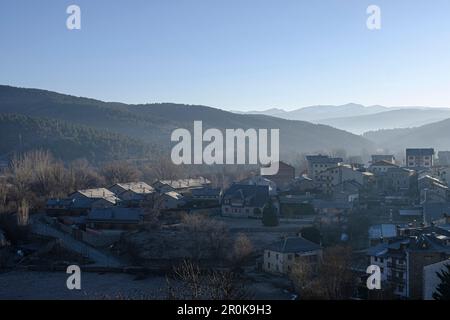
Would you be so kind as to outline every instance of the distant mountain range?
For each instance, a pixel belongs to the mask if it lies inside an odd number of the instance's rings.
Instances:
[[[285,111],[281,109],[271,109],[257,113],[262,114],[266,114],[285,119],[310,121],[310,122],[323,124],[351,132],[357,134],[361,134],[368,131],[383,129],[406,128],[419,126],[439,121],[450,118],[450,108],[401,107],[369,106],[365,106],[357,104],[348,104],[339,106],[315,106],[303,108],[292,111]],[[252,114],[256,112],[248,112]]]
[[[333,118],[341,118],[364,115],[368,115],[391,110],[390,108],[379,106],[372,106],[366,107],[362,105],[351,103],[339,106],[329,105],[320,105],[301,108],[291,111],[286,111],[282,109],[274,108],[263,111],[253,111],[243,113],[245,114],[261,114],[268,115],[290,120],[297,120],[314,122],[318,122],[321,120]],[[234,111],[241,114],[244,112]]]
[[[365,107],[361,105],[351,104],[340,106],[315,106],[288,112],[280,109],[273,109],[263,112],[271,115],[262,114],[229,112],[205,106],[165,103],[133,105],[76,97],[43,90],[0,86],[0,158],[8,156],[15,152],[36,148],[49,149],[59,157],[68,160],[84,157],[96,161],[150,157],[155,154],[155,150],[167,152],[173,144],[170,140],[171,132],[177,128],[185,128],[192,131],[193,122],[197,120],[203,121],[204,131],[208,128],[229,129],[248,128],[280,129],[280,150],[283,158],[289,158],[302,153],[324,153],[345,149],[348,155],[368,154],[379,148],[402,153],[406,147],[433,147],[439,150],[450,150],[450,109],[413,107],[409,108],[391,108],[380,106]],[[307,121],[283,119],[289,117],[309,119]],[[367,132],[360,136],[337,128],[359,133]]]
[[[46,146],[54,151],[54,146],[60,140],[60,146],[64,144],[63,139],[71,139],[78,136],[104,145],[104,138],[114,134],[115,138],[110,137],[107,144],[113,150],[119,150],[113,146],[117,144],[134,151],[137,142],[143,150],[154,146],[161,150],[169,149],[172,144],[170,140],[171,132],[177,128],[185,128],[192,130],[193,120],[202,120],[204,128],[235,129],[240,128],[244,129],[255,128],[280,129],[280,151],[283,156],[312,152],[327,152],[338,149],[346,149],[349,154],[359,154],[364,150],[369,152],[375,148],[374,143],[361,136],[327,126],[303,121],[292,121],[264,115],[245,114],[237,114],[209,107],[166,103],[134,105],[101,101],[92,99],[76,97],[43,90],[0,86],[0,114],[8,115],[0,126],[7,128],[8,142],[0,145],[0,157],[25,147],[23,129],[27,132],[26,136],[31,139],[28,146]],[[106,158],[115,156],[105,152],[105,148],[100,148],[92,158]],[[64,129],[62,133],[52,134],[59,127],[58,123],[77,129]],[[42,126],[34,124],[48,121],[49,132],[42,131]],[[68,149],[67,158],[75,158],[84,152],[71,154]],[[88,128],[94,130],[93,134],[97,138],[88,139]],[[122,156],[141,157],[139,153],[131,152]],[[27,117],[14,119],[13,115],[21,115]],[[128,138],[130,145],[123,146]],[[22,134],[22,144],[18,139]],[[33,138],[33,131],[37,132]]]

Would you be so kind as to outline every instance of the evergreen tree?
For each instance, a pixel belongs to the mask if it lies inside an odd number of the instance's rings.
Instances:
[[[437,273],[437,275],[441,281],[436,290],[437,291],[433,293],[433,298],[437,300],[450,300],[450,264],[446,265],[447,270],[443,270],[439,273]]]
[[[264,206],[263,211],[262,222],[264,226],[278,226],[279,222],[277,214],[274,206],[273,205],[272,201],[268,200],[270,201]]]

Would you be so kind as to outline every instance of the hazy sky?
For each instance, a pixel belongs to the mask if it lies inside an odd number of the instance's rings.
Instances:
[[[318,104],[342,104],[350,102],[396,106],[409,105],[450,106],[450,0],[176,0],[38,0],[0,0],[0,84],[40,88],[105,100],[131,103],[172,102],[207,105],[236,110],[264,109],[274,107],[289,109]],[[366,28],[366,9],[371,3],[381,7],[382,30],[371,31]],[[66,27],[66,7],[74,3],[81,7],[81,30],[69,31]]]

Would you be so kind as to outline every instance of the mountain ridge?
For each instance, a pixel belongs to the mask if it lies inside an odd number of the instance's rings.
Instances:
[[[215,108],[205,106],[165,103],[129,105],[61,94],[43,90],[0,86],[0,113],[15,113],[33,117],[54,119],[94,128],[98,130],[107,130],[139,140],[145,143],[158,145],[162,148],[166,148],[171,145],[170,136],[172,131],[178,128],[192,129],[193,121],[200,120],[204,122],[204,129],[210,128],[227,129],[247,129],[251,128],[260,129],[280,129],[280,153],[285,154],[295,154],[309,152],[322,152],[347,148],[350,153],[359,154],[364,150],[371,150],[375,147],[372,142],[360,136],[324,125],[301,121],[288,120],[262,115],[241,115]]]

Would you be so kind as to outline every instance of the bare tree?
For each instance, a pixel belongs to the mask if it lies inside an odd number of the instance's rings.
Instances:
[[[140,172],[136,169],[138,168],[131,166],[129,163],[121,161],[123,162],[114,162],[106,164],[101,170],[101,173],[105,180],[108,185],[110,185],[121,182],[127,182],[136,181],[140,176]]]
[[[29,222],[29,205],[27,201],[28,200],[23,199],[22,200],[18,208],[17,215],[17,225],[20,226],[27,226]]]
[[[202,272],[199,266],[189,261],[185,260],[179,265],[174,267],[172,279],[167,278],[167,298],[174,300],[196,300],[200,299],[213,300],[234,300],[249,299],[253,296],[241,280],[236,275],[231,272],[227,271],[207,270]]]
[[[337,246],[326,249],[324,253],[323,262],[319,264],[315,271],[314,265],[308,263],[301,259],[297,261],[292,270],[291,277],[298,292],[301,299],[316,299],[339,300],[350,298],[356,285],[356,278],[351,269],[351,250],[349,247]]]
[[[237,267],[240,267],[246,260],[251,254],[253,250],[253,246],[250,240],[245,234],[241,233],[240,233],[235,240],[233,250],[234,248],[233,252],[234,256],[233,259],[236,264]]]
[[[189,237],[191,240],[190,251],[193,259],[198,260],[207,257],[219,258],[224,258],[226,249],[229,247],[229,240],[228,231],[225,224],[221,222],[196,213],[195,215],[185,215],[182,220],[185,231],[189,233]]]
[[[85,189],[98,187],[105,184],[104,178],[94,169],[86,159],[77,159],[79,160],[72,161],[69,166],[70,184],[72,190]]]
[[[155,160],[151,165],[151,167],[146,170],[148,175],[152,176],[155,179],[173,180],[178,179],[183,176],[183,171],[181,167],[176,165],[169,159],[167,157],[159,156]]]

